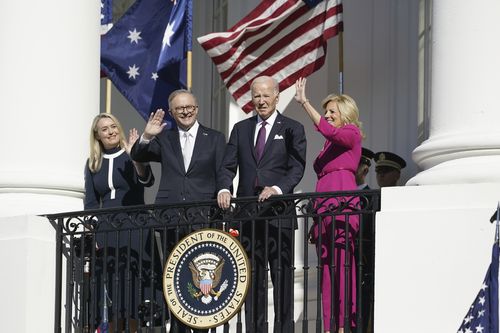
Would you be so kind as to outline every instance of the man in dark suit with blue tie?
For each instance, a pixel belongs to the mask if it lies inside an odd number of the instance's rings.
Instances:
[[[177,128],[166,130],[164,120],[165,112],[160,109],[150,116],[142,136],[132,147],[131,156],[134,161],[155,161],[161,163],[161,181],[155,203],[163,204],[212,199],[216,198],[216,176],[222,162],[225,146],[225,136],[219,132],[201,125],[197,120],[198,112],[198,106],[195,96],[187,90],[176,90],[169,97],[169,110],[177,125]],[[177,231],[182,230],[175,238],[176,231],[169,232],[167,236],[167,251],[169,252],[180,238],[186,235],[188,228],[176,228]],[[172,319],[170,332],[190,332],[190,330],[174,317]]]
[[[220,207],[225,209],[229,208],[232,196],[229,189],[239,167],[238,197],[258,196],[258,201],[262,203],[273,195],[293,193],[294,188],[300,181],[304,173],[306,153],[306,141],[304,128],[302,124],[279,113],[276,109],[279,97],[279,86],[276,80],[267,76],[255,78],[251,85],[252,102],[258,115],[234,124],[226,149],[223,164],[218,176],[219,190],[217,200]],[[275,332],[292,332],[293,322],[291,291],[293,287],[292,251],[295,220],[275,220],[269,219],[265,221],[242,222],[241,239],[247,250],[252,261],[252,285],[245,304],[246,312],[246,332],[265,332],[266,292],[266,268],[268,263],[274,288]],[[269,243],[268,257],[266,261],[264,250]],[[266,230],[269,238],[267,245],[265,237]],[[254,240],[250,239],[252,234],[256,236]]]

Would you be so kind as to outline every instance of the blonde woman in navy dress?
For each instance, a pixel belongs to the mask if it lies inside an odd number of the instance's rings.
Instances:
[[[347,95],[329,95],[321,103],[324,110],[324,116],[320,115],[309,102],[305,95],[306,78],[301,78],[296,81],[296,93],[295,98],[301,105],[312,121],[316,129],[325,139],[324,147],[319,153],[314,162],[314,169],[318,177],[315,192],[352,191],[357,190],[355,175],[361,155],[361,143],[363,136],[359,119],[359,112],[355,101]],[[321,256],[322,279],[321,286],[323,311],[323,326],[325,332],[333,332],[343,333],[345,320],[351,327],[355,327],[356,309],[356,276],[354,254],[354,241],[359,228],[359,219],[355,216],[349,216],[349,233],[347,239],[347,243],[350,249],[348,257],[351,266],[348,292],[349,298],[345,293],[345,270],[346,218],[342,215],[335,217],[335,228],[332,235],[332,216],[326,216],[321,219],[321,227],[315,222],[310,232],[311,241],[316,244],[317,251]],[[327,212],[330,207],[339,206],[339,199],[331,198],[318,204],[317,213]],[[342,212],[350,211],[360,203],[357,198],[342,198],[346,200],[351,200],[350,207],[343,208]],[[334,255],[334,271],[329,270]],[[321,244],[318,244],[320,229],[321,231]],[[335,299],[331,301],[333,287]],[[333,328],[330,322],[333,311]],[[350,299],[350,304],[344,304]],[[344,313],[347,306],[348,313]]]
[[[155,181],[149,164],[135,162],[129,156],[131,147],[139,137],[136,128],[130,130],[128,141],[126,141],[123,129],[117,118],[111,114],[101,113],[95,117],[92,123],[90,133],[90,154],[85,167],[85,187],[84,210],[92,209],[116,207],[144,204],[144,186],[151,186]],[[104,270],[100,257],[104,254],[104,244],[107,244],[106,287],[108,295],[113,301],[109,316],[111,321],[115,315],[119,320],[119,326],[124,327],[124,321],[130,318],[129,326],[133,328],[137,325],[138,299],[139,281],[141,277],[138,271],[139,264],[140,240],[137,232],[132,232],[130,238],[130,257],[128,257],[129,236],[128,231],[119,231],[118,244],[115,232],[97,233],[96,240],[99,251],[95,269],[97,278],[96,291],[99,305],[103,302]],[[108,223],[100,225],[102,229],[117,231]],[[143,256],[142,266],[146,269],[150,262]],[[102,309],[97,308],[96,315],[98,319],[102,314]],[[146,288],[147,282],[143,275],[142,285]],[[118,299],[112,296],[117,292],[122,296]],[[127,260],[130,260],[130,272],[127,271]],[[131,273],[131,280],[127,281],[127,273]],[[117,271],[119,283],[115,282]],[[128,293],[129,299],[124,298]]]
[[[123,128],[116,117],[111,114],[103,113],[95,117],[92,124],[90,138],[90,155],[85,168],[85,192],[84,209],[106,208],[144,204],[144,186],[151,186],[154,181],[149,165],[132,161],[129,155],[131,148],[139,136],[135,128],[130,130],[128,143],[125,139]]]

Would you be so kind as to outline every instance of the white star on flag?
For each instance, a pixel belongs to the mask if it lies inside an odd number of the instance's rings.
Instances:
[[[127,74],[129,74],[129,78],[137,79],[136,78],[136,76],[140,75],[139,72],[139,67],[136,67],[135,63],[132,67],[130,65],[129,67],[129,71],[128,69]]]
[[[105,35],[111,28],[113,26],[112,19],[113,19],[112,14],[112,0],[101,0],[100,3],[101,10],[100,11],[100,19],[101,35]]]
[[[500,218],[498,218],[495,233],[495,241],[492,248],[492,259],[480,289],[461,324],[457,333],[499,333],[499,298],[498,289],[500,248],[499,243]],[[500,215],[500,203],[497,212],[497,216]]]
[[[165,45],[171,46],[170,44],[170,40],[174,33],[173,28],[174,24],[175,26],[175,21],[168,23],[164,33],[164,36],[162,42],[162,50],[164,49]]]
[[[166,97],[174,90],[186,88],[187,76],[187,51],[192,49],[191,45],[192,31],[192,0],[177,0],[177,5],[173,6],[171,0],[135,0],[133,5],[117,21],[115,27],[101,39],[101,68],[119,90],[146,121],[149,117],[151,112],[160,108],[168,110],[168,102]],[[162,54],[162,43],[168,23],[174,21],[176,25],[172,27],[175,32],[169,39],[170,47],[166,46]],[[165,119],[168,129],[174,125],[173,120],[170,115]],[[102,0],[105,5],[112,0]]]
[[[136,42],[134,43],[138,44],[139,39],[142,39],[141,35],[140,37],[141,32],[136,30],[136,28],[132,31],[129,30],[129,35],[126,37],[129,38],[131,40],[130,43]]]

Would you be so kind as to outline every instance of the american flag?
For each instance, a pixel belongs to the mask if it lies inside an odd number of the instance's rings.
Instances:
[[[498,333],[499,329],[498,310],[499,312],[498,301],[499,303],[498,290],[499,257],[498,220],[497,222],[495,244],[493,245],[492,256],[492,261],[489,267],[485,278],[479,292],[470,308],[469,309],[461,325],[458,330],[458,333]]]
[[[227,32],[212,33],[198,38],[198,41],[212,59],[226,86],[238,105],[247,113],[252,110],[250,90],[251,81],[258,76],[264,75],[271,76],[278,80],[280,89],[284,90],[294,84],[299,77],[306,77],[321,68],[325,61],[327,48],[327,39],[336,35],[343,29],[341,0],[263,0],[257,7]]]

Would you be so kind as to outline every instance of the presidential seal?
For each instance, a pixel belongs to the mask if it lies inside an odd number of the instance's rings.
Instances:
[[[237,239],[225,232],[213,229],[202,229],[194,232],[183,238],[172,250],[165,264],[163,275],[163,293],[170,311],[183,323],[193,328],[200,329],[212,328],[223,324],[230,320],[239,310],[243,304],[250,284],[250,270],[248,258],[245,251]]]

